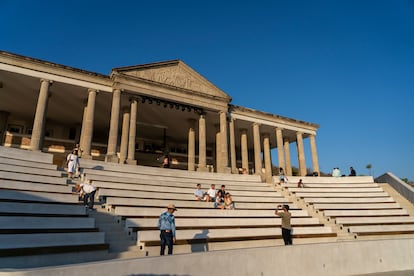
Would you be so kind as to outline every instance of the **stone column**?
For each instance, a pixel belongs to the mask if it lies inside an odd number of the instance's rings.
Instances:
[[[288,176],[292,176],[292,168],[291,164],[290,149],[290,142],[288,138],[285,138],[284,141],[284,148],[286,160],[285,174]]]
[[[312,159],[313,172],[316,173],[320,174],[318,160],[317,150],[316,145],[315,135],[310,135],[310,144]]]
[[[112,99],[112,103],[109,134],[108,140],[107,153],[105,160],[107,162],[115,162],[115,163],[119,162],[118,157],[116,153],[117,151],[118,136],[119,120],[120,115],[121,97],[121,90],[117,89],[113,89]]]
[[[229,123],[230,141],[230,147],[231,171],[233,174],[237,174],[238,173],[237,168],[236,152],[235,143],[235,128],[234,130],[235,119],[231,118]]]
[[[272,171],[271,156],[270,147],[269,134],[264,134],[264,140],[263,145],[264,155],[265,173],[265,179],[267,183],[272,183]]]
[[[248,152],[247,133],[247,129],[241,129],[241,154],[242,164],[242,168],[246,168],[249,173],[249,167]]]
[[[4,111],[0,111],[0,145],[3,145],[4,143],[5,136],[7,129],[7,124],[8,120],[9,112]]]
[[[137,101],[134,99],[132,99],[131,102],[130,122],[129,129],[128,151],[128,156],[127,163],[130,164],[136,165],[138,163],[135,159],[135,151],[136,135],[136,131],[137,105]]]
[[[205,114],[200,114],[199,121],[199,154],[198,167],[197,171],[207,171],[206,162],[206,129]]]
[[[82,134],[81,136],[83,137],[82,141],[83,145],[80,145],[82,150],[83,150],[82,158],[85,158],[92,159],[91,153],[91,149],[93,134],[94,122],[95,104],[97,92],[95,89],[88,89],[88,94],[89,92],[88,99],[86,117],[87,118],[83,121],[82,128]]]
[[[83,107],[83,111],[82,124],[80,128],[80,139],[79,144],[81,148],[81,154],[83,153],[83,149],[82,147],[84,144],[84,132],[82,130],[83,126],[83,122],[86,122],[87,112],[87,100],[86,98],[83,102],[84,106]],[[69,150],[71,150],[70,148]]]
[[[253,123],[253,132],[254,146],[254,150],[255,170],[255,174],[257,174],[261,175],[262,171],[262,164],[261,155],[260,134],[260,124],[256,123]]]
[[[195,121],[194,119],[190,119],[189,121],[188,140],[188,170],[191,171],[195,171]]]
[[[296,134],[297,140],[297,147],[299,166],[299,172],[300,176],[306,176],[306,166],[304,149],[303,140],[303,135],[301,132],[297,132]]]
[[[226,173],[230,173],[230,170],[228,162],[228,133],[227,128],[228,130],[227,123],[227,112],[223,111],[219,111],[220,121],[220,139],[221,137],[220,146],[221,158],[220,167],[220,171]]]
[[[130,115],[129,110],[124,110],[123,117],[122,132],[121,137],[120,154],[120,158],[119,162],[123,165],[126,161],[128,150],[129,127],[130,123]]]
[[[221,140],[220,125],[216,124],[215,123],[216,133],[216,141],[215,146],[216,150],[216,154],[215,158],[216,162],[215,167],[216,165],[216,172],[222,172],[222,165],[221,160],[222,162],[221,153],[222,155],[221,148]]]
[[[44,136],[45,121],[49,95],[49,88],[52,82],[45,79],[41,79],[41,84],[39,94],[33,126],[32,131],[30,147],[31,151],[40,151],[42,147]]]
[[[284,153],[283,142],[283,138],[282,129],[280,128],[276,128],[276,138],[278,154],[278,164],[279,168],[283,168],[285,171],[285,164]]]

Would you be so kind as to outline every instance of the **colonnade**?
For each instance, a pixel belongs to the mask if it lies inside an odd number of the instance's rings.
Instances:
[[[121,97],[122,91],[118,89],[113,89],[107,148],[106,161],[123,163],[136,164],[135,155],[135,145],[137,129],[137,119],[138,103],[136,98],[130,98],[130,107],[121,110]],[[245,128],[237,129],[240,136],[236,137],[235,120],[227,110],[217,111],[220,120],[216,126],[216,171],[226,173],[238,173],[236,151],[236,142],[239,138],[241,163],[242,168],[249,169],[249,152],[248,135],[249,129]],[[188,119],[188,171],[207,171],[206,152],[207,135],[206,124],[206,112],[199,112],[198,120]],[[254,169],[254,174],[262,174],[264,164],[264,178],[269,181],[272,176],[272,166],[270,133],[260,133],[261,124],[252,120],[251,125],[253,151]],[[31,139],[30,149],[36,151],[41,150],[44,133],[46,113],[49,95],[49,87],[53,84],[51,80],[41,79],[39,94]],[[84,109],[80,141],[80,145],[83,150],[82,158],[91,158],[91,149],[93,134],[96,96],[99,92],[95,89],[88,89],[88,99]],[[290,150],[290,142],[287,137],[283,137],[283,132],[292,130],[274,127],[277,151],[278,166],[284,169],[287,175],[292,175],[292,170]],[[295,130],[299,169],[299,175],[306,175],[306,166],[303,139],[304,132]],[[307,133],[310,139],[313,172],[319,172],[315,135]],[[118,133],[121,111],[122,111],[122,130],[118,157],[117,153],[118,145]],[[197,122],[198,124],[198,164],[196,164],[196,136]]]

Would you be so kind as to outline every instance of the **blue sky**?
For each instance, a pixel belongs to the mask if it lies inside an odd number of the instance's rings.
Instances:
[[[374,177],[389,171],[402,178],[414,179],[414,107],[414,1],[349,0],[337,1],[262,1],[187,1],[128,1],[45,1],[1,0],[0,5],[0,49],[27,56],[108,75],[112,68],[175,59],[181,59],[233,98],[231,103],[318,124],[317,145],[321,170],[329,173],[333,167],[340,167],[345,174],[350,166],[354,166],[359,174],[368,174],[366,164],[372,164]],[[306,152],[306,163],[311,166],[310,152]]]

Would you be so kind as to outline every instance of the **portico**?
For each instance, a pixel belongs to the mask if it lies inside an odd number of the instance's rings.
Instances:
[[[272,163],[285,169],[287,175],[292,175],[290,144],[296,142],[299,174],[306,175],[307,171],[320,172],[316,147],[316,132],[318,125],[230,104],[232,98],[181,61],[177,60],[128,67],[116,68],[107,76],[0,51],[0,135],[2,145],[44,151],[64,156],[79,142],[83,151],[82,158],[90,158],[122,163],[160,166],[159,158],[167,153],[171,157],[173,168],[224,173],[239,173],[243,167],[251,173],[262,175],[263,179],[269,181],[272,174]],[[312,169],[307,169],[303,139],[309,138],[312,164]],[[277,147],[277,156],[272,156],[270,151]]]

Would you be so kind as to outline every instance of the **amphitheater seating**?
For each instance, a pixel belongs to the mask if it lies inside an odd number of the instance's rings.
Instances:
[[[345,228],[356,237],[371,235],[386,235],[406,233],[413,234],[414,218],[409,216],[408,212],[404,209],[376,183],[373,182],[371,177],[343,177],[339,178],[325,177],[307,177],[302,179],[305,184],[304,188],[298,188],[297,185],[292,183],[298,181],[298,178],[292,177],[291,182],[283,185],[284,188],[318,212],[322,212],[324,216],[338,224],[341,229]],[[326,183],[328,178],[331,183]]]
[[[135,239],[141,255],[159,255],[159,232],[157,228],[158,217],[171,202],[179,208],[175,214],[177,230],[177,243],[175,251],[181,253],[282,244],[280,229],[281,220],[273,214],[277,204],[287,204],[291,207],[294,243],[304,243],[320,241],[336,241],[338,227],[330,227],[335,224],[350,236],[358,238],[376,235],[414,234],[414,218],[369,177],[302,177],[305,188],[297,188],[298,177],[289,177],[289,182],[277,188],[262,182],[257,175],[238,175],[196,172],[128,165],[114,164],[91,160],[81,159],[83,177],[99,188],[96,195],[106,203],[98,214],[108,214],[110,223],[118,222],[131,237]],[[83,206],[79,205],[78,196],[72,193],[73,188],[52,163],[51,155],[11,149],[0,148],[0,255],[5,261],[5,256],[24,257],[28,255],[43,255],[47,258],[63,253],[91,251],[96,252],[108,252],[108,245],[105,241],[105,234],[99,231],[94,220]],[[217,190],[223,183],[232,195],[236,205],[236,210],[221,210],[213,208],[213,203],[195,201],[193,193],[196,183],[201,183],[203,190],[207,191],[211,184],[216,184]],[[321,220],[322,216],[328,219],[328,224]]]
[[[259,226],[266,226],[281,227],[281,219],[276,217],[272,218],[238,218],[234,217],[218,218],[184,218],[176,217],[176,226],[183,229],[190,228],[195,226],[200,227],[210,228],[223,227],[236,228],[243,227],[247,225],[250,227]],[[126,218],[126,227],[129,229],[136,229],[155,230],[159,218]],[[303,218],[293,218],[291,222],[293,226],[300,226],[304,225],[309,226],[322,226],[318,218],[308,217]]]
[[[215,205],[211,202],[202,202],[191,200],[181,200],[181,198],[177,200],[173,198],[165,199],[152,199],[138,198],[116,197],[106,197],[106,206],[109,208],[117,206],[144,207],[166,207],[173,199],[177,208],[191,208],[206,209],[210,209]],[[285,197],[281,197],[274,201],[270,203],[264,202],[237,202],[237,209],[241,210],[246,209],[274,210],[276,204],[286,204],[290,206],[290,209],[298,209],[297,205],[288,201]]]
[[[398,225],[374,225],[354,226],[350,226],[348,229],[349,232],[354,233],[359,236],[366,235],[376,235],[380,234],[384,235],[397,234],[413,234],[414,232],[414,225],[412,224],[400,224]]]
[[[386,197],[311,197],[303,198],[304,200],[307,204],[324,203],[340,203],[338,204],[345,203],[384,203],[388,202],[390,203],[395,202],[393,198],[388,196]]]
[[[401,208],[400,204],[396,203],[355,203],[351,204],[347,203],[346,204],[336,203],[316,203],[314,204],[313,205],[314,209],[319,210],[353,210],[358,209],[356,210],[375,209],[399,209]]]
[[[89,160],[84,163],[82,159],[83,171],[87,179],[92,181],[93,185],[99,187],[98,195],[105,200],[107,210],[118,216],[121,223],[125,223],[125,227],[129,233],[137,239],[137,245],[145,252],[159,252],[159,232],[156,227],[159,215],[166,210],[166,206],[170,203],[174,203],[179,210],[175,213],[177,229],[177,244],[194,251],[194,245],[208,243],[210,249],[220,243],[221,248],[226,248],[224,244],[229,243],[229,248],[240,246],[246,246],[246,242],[255,240],[270,241],[281,238],[280,229],[280,219],[275,217],[274,212],[277,204],[289,204],[293,217],[292,222],[295,228],[294,232],[295,238],[311,238],[315,237],[330,238],[337,236],[332,229],[321,224],[318,218],[312,218],[307,211],[299,208],[296,204],[267,184],[261,182],[259,176],[253,176],[205,173],[142,167],[138,166],[122,166]],[[217,190],[222,184],[226,185],[226,191],[231,193],[236,206],[236,210],[224,210],[214,209],[214,203],[196,201],[193,193],[196,183],[201,183],[204,191],[208,190],[211,184],[216,184]],[[203,236],[196,233],[209,233]]]
[[[67,184],[67,179],[62,177],[62,172],[57,170],[56,166],[52,164],[52,155],[8,148],[0,147],[0,257],[6,258],[0,260],[0,266],[20,263],[19,266],[24,266],[25,256],[44,255],[43,263],[53,263],[54,258],[61,259],[60,253],[66,254],[82,252],[107,252],[109,246],[105,242],[105,234],[97,229],[93,218],[89,218],[87,211],[84,206],[79,205],[79,197],[72,192],[73,187]]]
[[[190,240],[193,242],[201,241],[202,242],[211,242],[215,240],[232,239],[246,239],[250,238],[254,239],[265,238],[271,239],[276,237],[281,238],[281,228],[267,227],[265,228],[243,228],[217,229],[213,228],[200,230],[201,229],[180,230],[178,237],[177,235],[178,242],[183,241]],[[333,230],[329,227],[297,227],[294,231],[294,237],[307,236],[322,236],[320,235],[330,236],[334,235]],[[152,230],[147,231],[138,231],[138,244],[143,250],[148,244],[159,243],[159,230]]]

